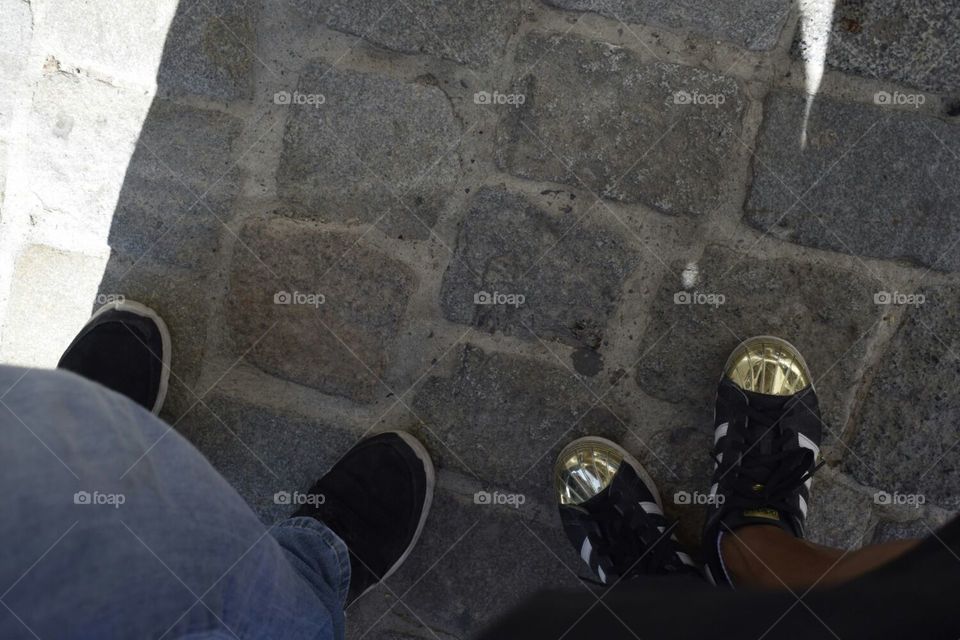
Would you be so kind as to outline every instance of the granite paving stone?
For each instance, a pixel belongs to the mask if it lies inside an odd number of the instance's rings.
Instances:
[[[619,419],[594,397],[567,368],[530,358],[487,352],[469,345],[458,352],[456,370],[451,377],[431,376],[418,387],[412,406],[418,418],[426,423],[430,440],[439,440],[435,448],[441,465],[459,469],[482,481],[515,488],[534,486],[541,495],[550,489],[545,483],[545,477],[531,473],[534,466],[544,458],[552,460],[562,446],[579,436],[593,434],[620,439],[625,430]]]
[[[875,530],[872,543],[880,543],[895,540],[913,539],[924,538],[938,532],[940,528],[952,520],[952,514],[948,512],[936,512],[924,511],[919,518],[905,522],[891,521],[880,521]]]
[[[871,542],[874,527],[873,512],[876,503],[871,492],[859,490],[841,481],[831,469],[821,468],[816,474],[811,489],[806,526],[806,538],[815,543],[839,549],[857,549]]]
[[[145,256],[169,266],[206,272],[210,270],[212,254],[218,251],[223,224],[233,219],[234,205],[239,189],[240,177],[233,160],[234,145],[242,130],[243,122],[232,116],[156,99],[150,109],[129,164],[113,217],[109,240],[113,252],[135,260]]]
[[[247,222],[234,252],[226,301],[230,330],[239,356],[249,350],[248,360],[263,370],[287,380],[362,403],[371,402],[392,392],[383,382],[391,360],[391,348],[412,291],[417,285],[417,277],[404,264],[362,244],[359,234],[323,231],[314,225],[281,217],[262,217]]]
[[[702,36],[720,38],[751,50],[768,50],[777,43],[790,11],[790,2],[786,0],[717,0],[707,3],[684,0],[547,0],[548,4],[564,9],[576,11],[591,11],[620,22],[646,24],[652,26],[660,26],[682,32],[692,31]]]
[[[596,349],[604,338],[603,330],[617,302],[624,280],[639,263],[641,250],[630,247],[621,228],[603,227],[582,219],[579,212],[546,209],[545,205],[500,187],[483,187],[472,196],[462,224],[455,249],[444,277],[440,298],[445,317],[453,321],[530,340],[553,339],[573,345]]]
[[[271,525],[290,516],[298,507],[286,502],[285,494],[305,493],[356,443],[359,435],[341,427],[296,415],[267,409],[234,396],[216,392],[193,407],[177,424],[177,431],[189,440],[231,484],[265,523]]]
[[[253,97],[254,66],[260,64],[257,60],[256,24],[259,4],[253,0],[205,0],[201,2],[181,2],[170,26],[160,66],[157,74],[158,94],[169,96],[196,96],[218,101],[249,100]]]
[[[448,200],[460,171],[458,146],[463,132],[446,95],[434,86],[404,82],[372,74],[340,70],[315,61],[303,72],[295,95],[292,87],[279,101],[289,112],[277,176],[278,191],[299,217],[356,224],[375,224],[386,233],[409,238],[426,238]]]
[[[960,129],[937,118],[876,105],[856,104],[818,96],[807,124],[807,146],[801,144],[806,98],[800,93],[779,90],[767,98],[745,218],[750,225],[800,244],[852,254],[917,263],[946,271],[960,268],[960,204],[960,183],[954,178],[960,169]]]
[[[742,148],[739,138],[746,101],[739,84],[732,78],[691,67],[660,62],[646,63],[630,50],[603,42],[532,32],[520,43],[516,58],[518,72],[504,95],[524,96],[518,104],[503,106],[497,133],[497,165],[515,176],[586,188],[606,198],[624,203],[642,203],[667,213],[705,215],[717,207],[728,169]]]
[[[833,10],[833,20],[829,31],[826,64],[847,73],[914,87],[925,91],[951,93],[960,89],[956,68],[960,62],[960,52],[955,44],[960,35],[960,6],[948,0],[902,0],[898,2],[879,0],[839,0]],[[793,51],[800,58],[808,58],[815,39],[808,34],[799,33]]]
[[[903,494],[903,501],[914,495],[922,495],[926,503],[956,509],[960,503],[960,438],[956,426],[960,413],[960,400],[954,392],[960,364],[957,354],[960,350],[958,303],[960,291],[953,287],[937,287],[915,293],[924,296],[922,304],[908,307],[905,320],[896,333],[867,392],[858,416],[850,452],[844,459],[845,467],[860,483],[894,494]]]
[[[407,0],[400,2],[385,0],[326,0],[319,2],[297,0],[296,6],[307,19],[325,24],[331,28],[358,36],[374,44],[407,54],[425,54],[473,66],[487,65],[502,55],[508,38],[519,24],[520,4],[519,0],[489,0],[485,2],[466,0],[450,0],[440,4],[427,0]]]

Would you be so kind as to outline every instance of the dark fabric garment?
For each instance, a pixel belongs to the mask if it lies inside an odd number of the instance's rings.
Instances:
[[[542,592],[509,613],[478,638],[482,640],[636,640],[673,640],[719,638],[726,640],[789,640],[901,638],[932,640],[957,640],[960,636],[960,518],[955,519],[901,558],[842,586],[805,592],[733,590],[715,587],[690,577],[653,577],[620,584],[604,596],[601,602],[586,589],[572,592]]]

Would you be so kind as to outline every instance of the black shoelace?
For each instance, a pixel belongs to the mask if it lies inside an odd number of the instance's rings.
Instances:
[[[677,523],[670,524],[662,515],[645,513],[638,505],[638,498],[631,492],[612,490],[608,499],[602,507],[591,510],[589,537],[593,545],[600,565],[608,578],[607,585],[588,578],[583,580],[602,586],[609,586],[618,578],[624,579],[645,575],[670,573],[686,566],[677,557],[678,545],[670,538]],[[659,526],[664,526],[664,531],[660,531]]]
[[[740,424],[732,425],[726,437],[735,439],[737,457],[733,460],[729,454],[720,462],[721,476],[720,484],[727,499],[723,506],[744,509],[770,508],[796,515],[798,507],[790,502],[793,495],[823,464],[815,461],[813,452],[806,448],[787,448],[788,444],[795,441],[796,433],[789,425],[789,416],[804,396],[796,396],[781,404],[771,403],[767,406],[746,406]]]

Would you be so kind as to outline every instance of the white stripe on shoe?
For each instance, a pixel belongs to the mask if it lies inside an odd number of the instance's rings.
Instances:
[[[654,514],[663,515],[662,511],[656,503],[652,502],[640,501],[639,505],[646,513],[650,514]]]
[[[590,559],[592,551],[592,545],[589,538],[585,538],[582,546],[580,552],[580,556],[583,561],[590,567]]]
[[[729,423],[725,422],[718,426],[715,431],[714,438],[714,444],[716,445],[718,441],[727,434]]]
[[[797,433],[798,439],[798,443],[800,447],[806,448],[810,450],[814,453],[815,457],[815,461],[820,459],[820,449],[810,438],[799,432]]]

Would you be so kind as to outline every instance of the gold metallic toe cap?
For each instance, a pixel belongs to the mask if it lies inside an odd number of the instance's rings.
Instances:
[[[742,389],[761,394],[781,396],[792,395],[812,385],[810,372],[802,356],[796,348],[785,340],[770,336],[758,336],[744,341],[733,352],[728,360],[724,370],[724,375]]]
[[[554,476],[560,504],[565,505],[575,505],[585,502],[608,487],[624,460],[623,451],[611,442],[599,437],[585,437],[572,442],[562,450],[555,464]]]

